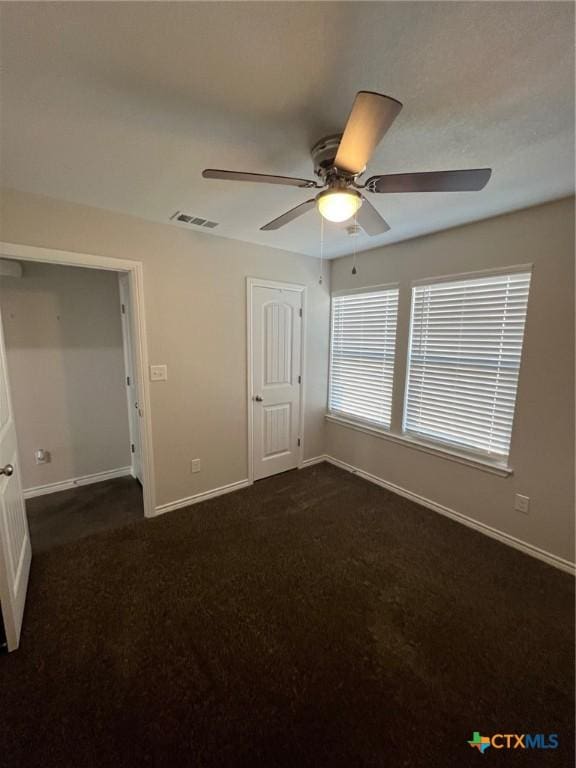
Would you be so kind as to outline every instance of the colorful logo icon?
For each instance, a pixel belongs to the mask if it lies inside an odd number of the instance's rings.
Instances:
[[[479,752],[483,754],[487,748],[491,746],[491,742],[490,737],[485,736],[481,736],[479,732],[474,732],[472,740],[469,740],[468,743],[472,748],[477,748]]]
[[[475,731],[471,740],[467,742],[471,747],[477,749],[482,755],[489,746],[496,750],[505,749],[557,749],[559,745],[559,738],[558,734],[544,734],[540,733],[532,734],[496,734],[492,736],[481,736],[479,732]]]

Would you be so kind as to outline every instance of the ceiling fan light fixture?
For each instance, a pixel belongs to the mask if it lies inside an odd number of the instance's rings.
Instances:
[[[317,207],[322,219],[338,223],[349,221],[360,211],[356,221],[363,233],[371,237],[381,236],[391,229],[367,196],[356,191],[360,188],[370,194],[393,194],[415,192],[460,192],[479,191],[485,187],[491,176],[490,168],[384,174],[372,176],[359,185],[355,181],[364,171],[374,151],[402,109],[402,105],[397,99],[371,91],[358,91],[343,132],[323,137],[312,147],[311,152],[316,180],[267,174],[208,168],[201,173],[203,177],[209,179],[271,184],[310,189],[326,189],[260,227],[261,231],[277,230]]]
[[[317,206],[320,213],[323,217],[329,221],[339,223],[347,220],[353,216],[358,210],[362,203],[362,199],[359,193],[354,190],[330,189],[319,194],[317,198]]]

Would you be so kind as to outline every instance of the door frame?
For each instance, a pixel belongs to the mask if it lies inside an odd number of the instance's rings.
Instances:
[[[129,278],[128,273],[124,272],[118,274],[120,306],[122,316],[121,321],[123,345],[124,369],[124,378],[128,411],[129,433],[131,448],[131,469],[132,477],[141,481],[136,469],[140,463],[140,474],[142,474],[140,424],[139,415],[136,411],[131,392],[132,388],[137,388],[138,381],[135,373],[134,354],[133,350],[134,344],[133,340],[134,334],[132,327],[132,316],[130,296]],[[139,396],[136,401],[140,407]]]
[[[254,440],[253,425],[253,350],[252,340],[253,328],[252,318],[253,310],[253,289],[259,287],[294,291],[301,294],[302,313],[300,355],[301,359],[300,364],[301,378],[299,424],[300,442],[297,468],[301,468],[303,464],[304,446],[304,424],[306,372],[305,368],[306,354],[306,311],[307,289],[304,284],[292,283],[249,277],[246,280],[247,299],[246,303],[247,311],[247,403],[248,445],[248,479],[250,483],[254,483],[254,472],[253,449]]]
[[[0,258],[30,261],[111,271],[128,275],[129,296],[133,320],[133,344],[135,375],[138,383],[139,401],[143,406],[140,429],[144,515],[146,518],[155,516],[155,491],[150,396],[150,391],[147,373],[149,364],[144,305],[143,266],[141,262],[20,244],[0,242]]]

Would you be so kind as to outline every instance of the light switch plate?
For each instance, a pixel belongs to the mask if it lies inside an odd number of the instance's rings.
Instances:
[[[150,365],[150,381],[167,381],[167,365],[164,364],[160,365]]]
[[[524,514],[529,514],[529,504],[530,500],[528,496],[523,495],[519,494],[515,494],[515,510]]]

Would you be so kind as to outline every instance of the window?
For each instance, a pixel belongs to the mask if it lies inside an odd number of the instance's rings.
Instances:
[[[484,454],[499,459],[506,458],[509,452],[531,274],[525,271],[517,273],[430,283],[413,287],[407,390],[405,402],[404,429],[406,433]]]
[[[366,292],[333,296],[332,303],[331,355],[329,398],[329,411],[389,428],[390,427],[398,302],[398,289],[394,287]]]

